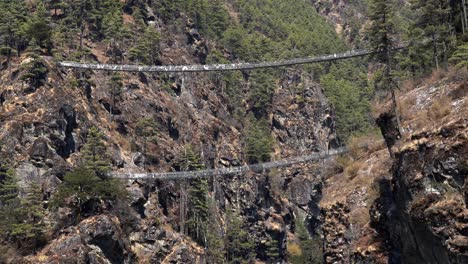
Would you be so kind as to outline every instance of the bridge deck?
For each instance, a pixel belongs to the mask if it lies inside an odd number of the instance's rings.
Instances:
[[[226,175],[230,175],[240,173],[245,173],[250,171],[261,172],[267,169],[286,167],[300,163],[305,163],[311,161],[325,159],[331,156],[342,154],[347,152],[347,148],[344,147],[324,152],[315,153],[310,155],[275,161],[265,163],[241,166],[237,167],[214,169],[195,171],[178,172],[156,173],[112,173],[111,176],[122,179],[153,179],[166,180],[185,179],[206,178],[217,175],[221,176]]]

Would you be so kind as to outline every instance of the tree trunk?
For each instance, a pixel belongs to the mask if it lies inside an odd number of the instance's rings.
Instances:
[[[464,16],[465,18],[464,12],[463,12],[459,15],[461,15],[462,29],[463,36],[465,33],[465,21]],[[463,5],[462,3],[461,6],[463,6]],[[463,7],[462,8],[463,11]]]
[[[440,69],[439,68],[438,53],[436,41],[435,36],[435,34],[432,34],[432,40],[434,56],[434,60],[436,67],[436,69]]]
[[[464,29],[463,33],[466,33],[464,32],[468,31],[468,20],[466,6],[466,0],[462,0],[462,12],[463,14],[462,21],[464,21]]]
[[[397,104],[397,101],[395,93],[395,89],[393,89],[391,90],[392,98],[392,106],[397,122],[398,130],[400,134],[401,136],[402,134],[402,130],[400,116]]]

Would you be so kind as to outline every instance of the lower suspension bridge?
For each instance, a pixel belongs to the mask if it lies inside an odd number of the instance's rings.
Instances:
[[[319,152],[308,155],[281,160],[249,165],[226,168],[210,169],[206,170],[192,171],[153,173],[117,173],[115,172],[111,174],[114,178],[127,179],[149,179],[166,180],[185,179],[208,178],[214,176],[223,176],[251,172],[257,172],[259,173],[269,169],[287,167],[297,164],[304,163],[312,161],[325,159],[334,156],[346,153],[347,149],[343,147],[341,148],[335,149],[324,152]]]

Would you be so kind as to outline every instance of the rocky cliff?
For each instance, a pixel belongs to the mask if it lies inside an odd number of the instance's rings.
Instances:
[[[322,212],[324,221],[325,251],[327,262],[360,263],[376,262],[381,263],[466,263],[468,258],[466,223],[467,208],[466,204],[467,194],[466,188],[467,114],[466,100],[467,84],[466,72],[461,71],[426,80],[425,83],[400,95],[400,110],[404,119],[402,137],[399,141],[395,136],[399,134],[394,116],[385,114],[378,119],[383,134],[395,158],[391,158],[384,146],[376,146],[366,151],[350,153],[355,157],[354,173],[349,169],[345,173],[329,178],[322,202]],[[344,190],[340,187],[348,185]]]

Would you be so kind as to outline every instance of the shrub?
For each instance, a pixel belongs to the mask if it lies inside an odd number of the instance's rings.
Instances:
[[[297,243],[295,243],[291,242],[287,244],[287,251],[288,253],[292,258],[301,256],[302,255],[302,251],[301,246]]]

